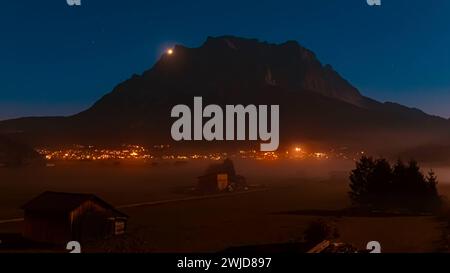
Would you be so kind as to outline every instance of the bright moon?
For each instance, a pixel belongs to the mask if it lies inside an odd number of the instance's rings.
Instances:
[[[173,49],[168,49],[167,52],[168,55],[172,55],[173,53]]]

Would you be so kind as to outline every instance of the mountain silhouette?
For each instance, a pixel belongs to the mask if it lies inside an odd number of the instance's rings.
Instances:
[[[174,119],[169,117],[172,106],[179,104],[192,105],[194,96],[203,96],[203,104],[233,104],[280,105],[280,147],[306,142],[319,147],[345,147],[381,153],[395,151],[402,152],[419,147],[438,144],[450,145],[450,120],[428,115],[420,110],[389,102],[382,103],[364,96],[350,83],[339,75],[331,66],[322,64],[312,52],[294,41],[275,44],[231,36],[209,37],[199,48],[190,48],[180,45],[174,46],[172,54],[163,54],[152,68],[121,83],[85,111],[68,117],[24,118],[0,122],[0,132],[16,137],[35,146],[54,146],[72,144],[116,145],[124,143],[157,144],[174,144],[179,147],[202,147],[211,148],[251,146],[256,147],[257,143],[241,142],[225,143],[187,142],[175,143],[171,140],[170,129]]]

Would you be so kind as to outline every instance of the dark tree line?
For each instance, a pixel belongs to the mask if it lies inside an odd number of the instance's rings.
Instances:
[[[44,164],[44,159],[41,155],[28,145],[21,143],[0,134],[0,165],[3,165],[7,167],[18,167],[31,164],[42,165]]]
[[[354,205],[364,206],[381,209],[407,209],[413,211],[431,211],[440,207],[441,201],[437,189],[437,178],[431,169],[426,176],[422,173],[417,162],[412,160],[405,164],[403,161],[399,160],[392,166],[385,158],[375,159],[363,156],[360,160],[356,162],[356,168],[350,173],[350,190],[349,195]]]

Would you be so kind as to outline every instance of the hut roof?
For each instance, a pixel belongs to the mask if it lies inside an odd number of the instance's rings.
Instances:
[[[121,212],[116,209],[111,205],[105,201],[93,194],[71,193],[58,192],[46,191],[33,199],[21,207],[24,210],[36,212],[53,213],[69,213],[74,210],[87,201],[94,201],[106,208],[112,211],[115,215],[123,217],[128,217],[127,215]]]

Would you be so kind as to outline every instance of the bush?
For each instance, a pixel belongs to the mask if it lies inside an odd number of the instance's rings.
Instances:
[[[439,208],[441,204],[441,200],[438,193],[437,188],[438,181],[436,176],[431,169],[426,177],[421,171],[419,166],[416,161],[412,160],[406,164],[399,159],[392,167],[386,159],[374,159],[370,157],[362,157],[356,164],[356,168],[350,173],[350,190],[349,195],[353,204],[361,206],[366,206],[381,209],[406,209],[416,211],[430,211]]]

